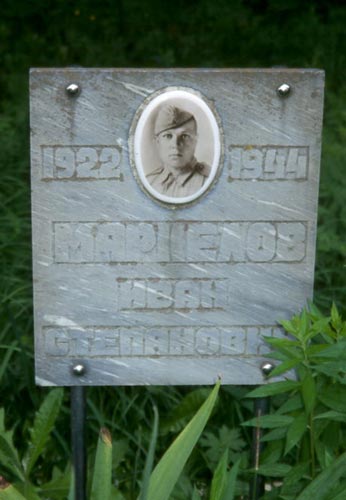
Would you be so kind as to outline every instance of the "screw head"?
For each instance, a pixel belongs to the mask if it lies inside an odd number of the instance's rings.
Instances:
[[[84,375],[86,370],[84,365],[82,364],[77,364],[73,366],[72,371],[75,376],[80,376]]]
[[[74,83],[70,83],[66,88],[66,91],[69,96],[75,96],[79,95],[80,91],[81,90],[79,85]]]
[[[275,367],[275,365],[273,363],[269,362],[264,362],[261,367],[261,372],[262,370],[263,375],[267,376],[272,372]]]
[[[291,90],[291,86],[289,84],[285,83],[283,83],[277,88],[277,92],[280,97],[286,97],[290,94]]]

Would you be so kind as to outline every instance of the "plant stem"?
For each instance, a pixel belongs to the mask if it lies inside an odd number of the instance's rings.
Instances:
[[[311,476],[313,480],[315,477],[315,456],[314,437],[314,427],[313,416],[313,412],[311,412],[309,418],[310,422],[310,445],[311,465]]]

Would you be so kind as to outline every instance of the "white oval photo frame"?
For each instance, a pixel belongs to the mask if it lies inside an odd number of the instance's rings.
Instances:
[[[222,154],[221,131],[216,115],[199,92],[191,89],[174,88],[170,87],[153,96],[149,97],[149,102],[142,104],[135,117],[131,130],[134,130],[130,149],[137,179],[146,192],[153,198],[168,205],[180,206],[191,203],[196,200],[209,190],[217,178],[220,168]],[[162,104],[171,104],[193,114],[196,120],[198,138],[195,153],[197,161],[207,163],[210,167],[210,172],[203,186],[191,195],[182,197],[172,197],[161,193],[152,187],[146,176],[152,171],[159,166],[158,157],[154,143],[154,123],[159,109]]]

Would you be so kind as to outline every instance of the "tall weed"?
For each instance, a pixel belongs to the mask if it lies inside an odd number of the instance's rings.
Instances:
[[[304,310],[300,315],[282,323],[288,334],[287,338],[266,338],[267,342],[274,348],[270,356],[279,363],[269,376],[283,375],[295,367],[296,379],[269,383],[250,392],[247,396],[253,398],[273,396],[273,407],[270,413],[243,423],[244,426],[259,426],[266,430],[263,440],[267,446],[257,473],[272,478],[281,478],[280,484],[272,489],[265,499],[303,499],[312,498],[319,499],[332,498],[335,491],[343,491],[346,495],[346,473],[343,467],[346,459],[346,325],[334,304],[329,317],[323,316],[315,306],[311,305],[310,310]]]

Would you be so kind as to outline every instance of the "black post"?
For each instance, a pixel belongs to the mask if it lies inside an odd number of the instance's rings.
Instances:
[[[260,455],[263,448],[263,443],[261,443],[261,439],[263,432],[259,425],[253,428],[253,437],[251,459],[252,463],[252,467],[256,472],[259,467],[260,463]],[[250,500],[258,500],[264,493],[264,478],[255,472],[250,484]],[[267,413],[269,408],[269,398],[259,398],[254,400],[254,411],[255,417],[259,417]]]
[[[75,490],[74,500],[86,500],[86,450],[85,437],[86,419],[85,388],[82,386],[71,386],[71,430],[72,452],[72,459],[74,483],[74,492]]]

